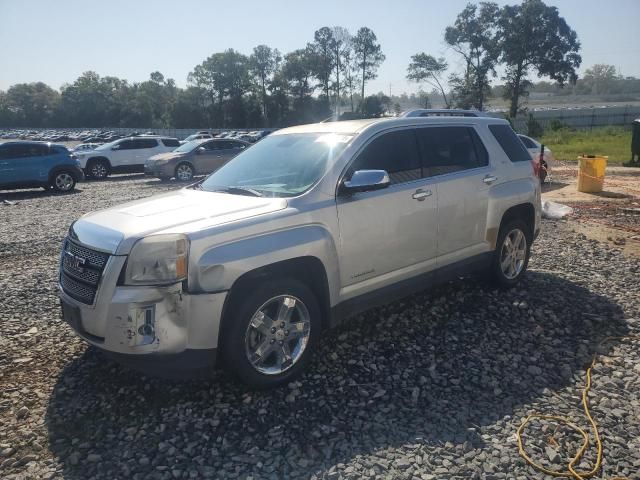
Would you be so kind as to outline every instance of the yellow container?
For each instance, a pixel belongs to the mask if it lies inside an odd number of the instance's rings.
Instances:
[[[606,165],[608,160],[608,156],[578,156],[579,167],[577,189],[579,192],[590,193],[594,193],[601,192],[603,189]]]

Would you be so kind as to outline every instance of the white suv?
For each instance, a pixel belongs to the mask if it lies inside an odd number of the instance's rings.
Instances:
[[[94,150],[76,153],[87,178],[102,179],[113,173],[126,173],[143,172],[145,161],[153,155],[172,151],[181,145],[176,138],[144,135],[140,136],[124,138],[98,147]]]
[[[529,153],[505,120],[471,116],[360,120],[306,125],[279,130],[244,151],[197,185],[85,215],[71,226],[62,251],[59,289],[64,317],[83,339],[120,361],[153,372],[201,371],[211,369],[219,355],[228,369],[250,384],[263,387],[285,383],[301,372],[323,330],[356,312],[453,278],[470,269],[486,270],[502,286],[514,286],[526,272],[531,246],[540,228],[540,187]]]

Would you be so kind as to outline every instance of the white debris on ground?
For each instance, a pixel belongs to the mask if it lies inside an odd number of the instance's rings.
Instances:
[[[553,220],[561,219],[569,215],[573,214],[573,208],[566,205],[561,204],[551,201],[542,201],[542,217],[548,219],[555,219]]]

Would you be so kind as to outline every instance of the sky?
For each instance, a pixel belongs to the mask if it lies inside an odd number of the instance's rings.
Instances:
[[[323,26],[344,26],[353,34],[362,26],[369,26],[376,34],[386,58],[378,73],[378,78],[367,84],[367,93],[382,91],[395,94],[417,91],[419,86],[404,79],[411,55],[422,52],[447,58],[451,71],[463,69],[458,56],[446,46],[443,37],[446,26],[451,25],[469,0],[328,0],[320,1],[296,0],[208,0],[136,0],[0,0],[0,89],[5,90],[14,83],[42,81],[55,88],[74,81],[83,71],[92,70],[103,76],[116,76],[133,82],[147,80],[150,73],[157,70],[181,86],[186,86],[188,73],[211,54],[231,48],[249,55],[255,45],[266,44],[285,53],[304,46],[313,39],[314,31]],[[614,64],[623,75],[640,76],[640,0],[547,0],[547,4],[558,7],[560,14],[577,33],[582,45],[582,71],[596,63]],[[500,5],[518,3],[514,1],[497,1]]]

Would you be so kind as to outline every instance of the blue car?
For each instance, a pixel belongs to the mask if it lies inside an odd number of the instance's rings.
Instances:
[[[59,192],[69,192],[75,188],[76,183],[84,179],[84,175],[77,158],[68,151],[66,147],[50,143],[36,142],[7,142],[0,144],[0,189],[9,189],[42,187],[46,189],[52,188]]]

